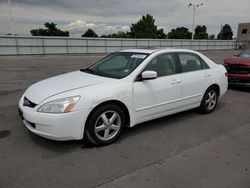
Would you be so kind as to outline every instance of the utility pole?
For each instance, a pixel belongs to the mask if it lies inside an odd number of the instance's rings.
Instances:
[[[194,32],[195,22],[195,18],[196,8],[200,7],[204,4],[203,3],[195,4],[189,3],[188,7],[193,7],[193,13],[192,28],[192,41],[194,38]]]
[[[220,36],[220,41],[222,38],[222,33],[223,27],[221,22]]]
[[[9,22],[10,32],[13,37],[14,36],[13,25],[13,19],[11,7],[11,3],[10,0],[8,0],[9,15],[9,20],[10,24]]]

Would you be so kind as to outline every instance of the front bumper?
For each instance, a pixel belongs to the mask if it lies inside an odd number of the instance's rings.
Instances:
[[[42,113],[38,112],[34,109],[33,108],[25,107],[19,104],[19,109],[18,107],[19,115],[20,115],[25,126],[33,133],[46,138],[54,140],[78,140],[83,138],[84,132],[84,128],[86,120],[88,113],[88,109],[76,111],[68,113],[60,114],[56,114]]]
[[[228,81],[229,85],[233,85],[244,86],[250,87],[250,75],[248,74],[249,75],[235,74],[229,73],[227,74],[228,76]]]

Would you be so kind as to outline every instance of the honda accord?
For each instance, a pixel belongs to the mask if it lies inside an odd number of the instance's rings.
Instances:
[[[96,63],[84,69],[56,76],[36,83],[28,88],[20,99],[19,106],[19,112],[22,118],[24,125],[32,132],[45,138],[57,140],[68,140],[85,138],[96,145],[106,145],[115,141],[120,135],[125,127],[131,127],[140,123],[190,109],[196,108],[202,113],[209,113],[215,110],[219,98],[226,93],[228,84],[226,70],[223,65],[217,64],[202,54],[196,51],[179,49],[129,49],[113,53],[105,57]]]

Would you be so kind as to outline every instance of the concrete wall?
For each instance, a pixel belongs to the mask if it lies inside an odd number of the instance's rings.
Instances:
[[[183,48],[197,50],[212,50],[231,49],[235,49],[237,45],[236,40],[197,40],[163,39],[118,39],[96,38],[84,38],[62,37],[24,37],[0,36],[0,55],[21,55],[44,54],[62,54],[103,53],[108,53],[116,51],[123,49],[134,48],[161,48],[165,47],[178,48]]]

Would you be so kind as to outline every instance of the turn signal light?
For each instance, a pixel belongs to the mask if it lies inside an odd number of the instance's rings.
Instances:
[[[70,112],[73,108],[75,104],[73,103],[71,103],[65,108],[64,113]]]

